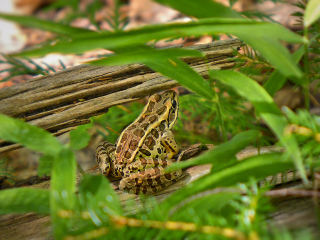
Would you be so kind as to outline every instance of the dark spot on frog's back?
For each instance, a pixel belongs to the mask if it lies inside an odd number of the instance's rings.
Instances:
[[[151,132],[152,135],[157,139],[159,136],[159,134],[157,130],[153,129]]]
[[[141,138],[142,137],[146,134],[145,133],[144,131],[140,129],[137,129],[133,131],[133,135],[134,135]]]
[[[136,140],[132,140],[130,143],[129,148],[132,150],[136,150],[138,146],[138,141]]]
[[[125,158],[129,159],[131,157],[131,153],[127,151],[126,150],[125,157]]]
[[[157,110],[156,113],[159,115],[161,115],[166,111],[167,107],[165,106],[163,106]]]
[[[146,156],[151,156],[151,154],[148,150],[144,149],[140,149],[140,152]]]
[[[144,122],[145,118],[145,115],[143,115],[138,121],[138,123],[140,123]],[[128,128],[128,130],[129,130],[129,129]]]
[[[162,151],[161,152],[161,148],[157,148],[157,151],[160,155]]]
[[[116,149],[116,153],[120,153],[121,149],[121,147],[119,145]]]
[[[154,122],[157,121],[158,117],[154,115],[150,117],[149,120],[152,124]]]
[[[160,131],[164,131],[166,128],[166,121],[165,120],[161,122],[159,126],[160,130]]]
[[[146,113],[152,112],[153,108],[154,108],[155,102],[151,101],[150,100],[147,108]]]
[[[148,127],[149,125],[149,123],[142,123],[141,125],[141,129],[142,127],[145,131]]]
[[[127,140],[128,136],[128,134],[126,133],[124,133],[121,138],[120,141],[122,143]]]
[[[155,142],[151,136],[150,136],[146,138],[146,142],[145,143],[147,147],[151,150],[153,150],[155,143]]]

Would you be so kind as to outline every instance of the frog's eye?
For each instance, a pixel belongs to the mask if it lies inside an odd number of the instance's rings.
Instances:
[[[176,108],[177,107],[177,103],[176,100],[173,100],[172,103],[173,108]]]

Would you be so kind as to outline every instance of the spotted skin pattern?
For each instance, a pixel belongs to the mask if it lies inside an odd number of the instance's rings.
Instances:
[[[167,91],[162,94],[155,94],[150,96],[147,104],[137,119],[124,130],[117,140],[115,145],[107,142],[103,142],[97,147],[95,155],[102,174],[121,178],[119,189],[136,194],[152,194],[161,190],[179,180],[182,176],[182,171],[179,170],[168,173],[164,172],[165,167],[172,163],[172,157],[179,152],[179,148],[174,138],[172,129],[177,119],[179,106],[177,94],[173,91]]]

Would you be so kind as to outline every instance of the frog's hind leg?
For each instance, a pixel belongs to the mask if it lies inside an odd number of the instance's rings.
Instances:
[[[182,176],[182,170],[178,170],[167,173],[165,173],[165,167],[171,164],[171,160],[149,159],[144,159],[150,163],[143,166],[148,166],[150,168],[140,169],[136,172],[131,173],[127,173],[124,177],[120,182],[119,188],[126,191],[137,194],[142,193],[147,194],[154,193],[170,185],[179,180]],[[132,168],[134,167],[129,165],[128,168]],[[151,162],[153,161],[153,167]]]
[[[186,175],[182,174],[181,170],[177,171],[164,174],[167,176],[165,176],[149,175],[142,180],[143,181],[139,183],[139,179],[140,181],[142,177],[141,176],[141,172],[139,172],[132,174],[128,177],[124,179],[123,178],[120,182],[119,189],[132,193],[137,194],[147,194],[145,195],[153,194],[169,186],[178,181]],[[143,172],[142,172],[143,175],[145,173]],[[166,178],[165,182],[164,178]]]
[[[113,166],[115,165],[115,156],[114,158],[115,147],[114,145],[108,142],[101,142],[97,147],[95,153],[95,158],[98,165],[103,175],[107,176],[110,174],[114,176],[115,177],[120,177],[119,173],[115,171]]]

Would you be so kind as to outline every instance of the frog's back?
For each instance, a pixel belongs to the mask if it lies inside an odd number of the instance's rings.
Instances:
[[[147,104],[144,108],[142,112],[136,120],[125,129],[119,137],[117,143],[115,154],[116,162],[120,165],[124,165],[130,163],[134,160],[142,145],[144,144],[145,140],[149,140],[149,147],[152,147],[153,141],[157,140],[156,133],[160,134],[158,128],[161,125],[165,125],[164,128],[171,128],[171,122],[174,118],[175,123],[176,117],[178,104],[177,95],[174,91],[168,91],[161,94],[155,94],[150,97]],[[154,135],[149,135],[153,131]]]

